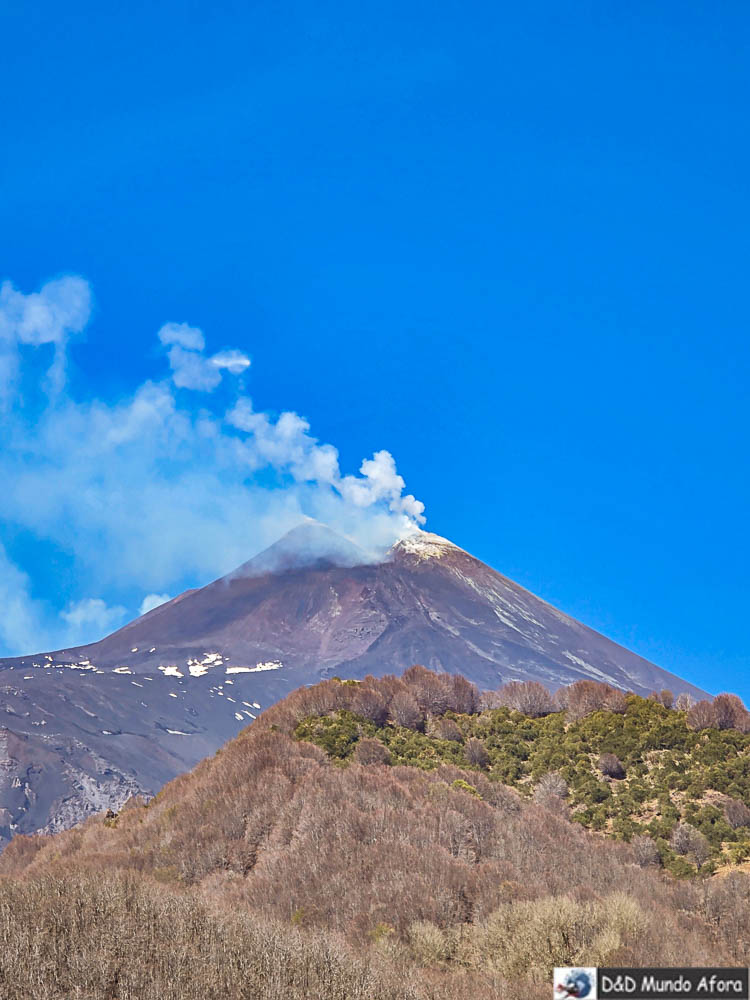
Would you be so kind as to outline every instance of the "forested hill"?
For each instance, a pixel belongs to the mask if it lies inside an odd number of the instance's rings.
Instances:
[[[734,729],[691,729],[706,706],[686,712],[596,685],[566,689],[555,705],[542,689],[520,685],[489,696],[489,702],[512,701],[537,715],[533,719],[510,705],[482,708],[477,688],[458,675],[435,675],[416,667],[401,677],[327,682],[299,690],[263,714],[220,751],[168,785],[148,804],[134,798],[117,815],[102,813],[56,836],[17,836],[0,856],[0,995],[8,1000],[65,1000],[78,994],[91,1000],[136,996],[141,1000],[452,1000],[548,997],[553,965],[747,965],[750,960],[750,879],[741,872],[707,876],[720,848],[701,860],[698,837],[710,834],[709,787],[725,785],[716,802],[740,801],[747,736]],[[611,803],[647,796],[627,814],[640,830],[649,828],[652,787],[686,820],[697,805],[684,855],[670,846],[670,816],[642,842],[615,826]],[[732,828],[726,803],[715,823],[725,855],[746,843],[747,827]],[[602,775],[598,762],[605,753],[617,756],[626,776]],[[733,721],[711,706],[708,721],[743,723],[735,702]],[[584,826],[611,826],[619,842]],[[657,862],[661,859],[678,874],[694,874],[677,880]]]
[[[709,874],[720,868],[744,864],[750,855],[750,717],[736,695],[719,695],[713,702],[678,699],[678,709],[669,690],[644,698],[585,680],[560,690],[554,698],[537,683],[512,683],[479,699],[476,704],[462,703],[441,690],[441,678],[415,667],[401,681],[381,681],[370,687],[388,695],[390,708],[385,714],[374,695],[343,682],[339,698],[349,706],[302,719],[294,730],[296,738],[314,742],[336,760],[412,765],[428,770],[444,763],[477,771],[559,811],[585,827],[632,843],[642,862],[662,865],[674,875]]]

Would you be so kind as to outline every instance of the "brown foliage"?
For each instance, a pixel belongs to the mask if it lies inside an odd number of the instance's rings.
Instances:
[[[391,760],[391,754],[387,747],[380,741],[376,739],[363,738],[358,741],[354,755],[356,762],[363,765],[378,764],[389,764]]]
[[[241,1000],[262,997],[266,1000],[300,1000],[311,997],[349,997],[361,1000],[400,1000],[404,997],[416,1000],[418,993],[387,968],[376,953],[358,956],[329,934],[304,932],[277,922],[207,906],[197,894],[176,893],[145,878],[119,874],[79,873],[72,875],[0,882],[0,989],[3,1000],[49,1000],[131,998],[142,1000]]]
[[[743,701],[737,695],[726,693],[721,693],[714,698],[713,705],[716,725],[718,729],[723,730],[735,728],[739,728],[747,714]]]
[[[534,790],[534,801],[548,809],[558,812],[562,810],[564,801],[568,794],[568,785],[562,776],[556,772],[549,772],[540,778]]]
[[[626,774],[624,766],[616,755],[611,753],[605,753],[600,756],[598,764],[600,771],[605,775],[620,780],[625,778]]]
[[[713,704],[707,700],[702,700],[695,703],[687,712],[687,724],[689,728],[696,731],[716,726],[716,717]]]
[[[0,975],[20,976],[16,999],[73,996],[70,977],[89,965],[81,997],[244,998],[290,996],[463,1000],[480,995],[496,1000],[513,992],[535,999],[546,995],[551,959],[565,966],[595,953],[599,964],[681,965],[750,963],[750,888],[747,880],[702,885],[664,881],[649,860],[654,849],[635,841],[632,846],[598,838],[566,819],[566,783],[555,773],[540,778],[531,804],[479,771],[446,766],[433,769],[333,764],[317,746],[292,740],[286,727],[315,708],[350,708],[368,686],[388,704],[408,697],[422,720],[422,713],[409,685],[394,676],[353,685],[330,681],[295,694],[260,718],[219,753],[164,788],[148,805],[133,803],[108,827],[100,816],[56,837],[16,838],[0,858],[0,906]],[[700,864],[701,842],[689,834],[683,848]],[[152,994],[137,978],[143,968],[163,990]],[[105,902],[123,891],[143,900],[133,904]],[[451,681],[445,688],[471,701],[471,689]],[[180,955],[196,986],[181,987]],[[81,878],[100,888],[102,899],[76,884]],[[118,973],[120,994],[101,977]],[[202,915],[209,910],[217,929],[211,932]],[[538,941],[551,942],[546,956],[539,951]],[[49,933],[50,920],[57,920],[58,936]],[[29,972],[18,972],[25,952]],[[234,985],[242,972],[245,993]],[[598,922],[607,931],[592,937]]]
[[[567,688],[567,713],[569,718],[574,721],[582,718],[594,712],[605,708],[608,697],[614,689],[607,685],[587,680],[581,680],[574,683]]]
[[[665,708],[670,709],[672,708],[675,700],[674,694],[671,690],[667,689],[663,689],[660,693],[660,699],[661,703]]]
[[[604,708],[608,711],[618,714],[626,714],[628,704],[625,691],[615,688],[611,688],[605,697]]]
[[[725,805],[725,813],[727,820],[732,828],[736,829],[740,827],[750,827],[750,809],[742,802],[738,800],[730,798]]]
[[[489,764],[489,756],[482,740],[477,738],[470,738],[466,743],[464,750],[466,758],[470,764],[484,768]]]
[[[549,714],[555,710],[555,705],[549,691],[541,684],[537,682],[529,682],[511,681],[501,687],[497,693],[497,705],[503,705],[531,717],[538,717]]]
[[[427,733],[432,737],[438,739],[456,742],[463,742],[463,735],[456,722],[448,718],[433,718],[428,721]]]
[[[415,698],[406,690],[395,694],[391,700],[389,708],[390,717],[396,725],[415,730],[419,729],[424,721],[424,717]]]
[[[707,839],[702,833],[688,823],[681,822],[675,827],[670,840],[673,850],[678,854],[692,856],[696,864],[700,867],[708,858],[711,852]]]
[[[675,708],[678,710],[687,712],[695,702],[695,699],[687,692],[681,692],[677,697],[675,704]]]
[[[388,716],[388,702],[385,696],[371,684],[362,683],[355,692],[352,703],[352,710],[358,715],[375,723],[380,726],[385,722]]]
[[[645,868],[659,865],[661,861],[658,849],[654,841],[649,837],[645,835],[638,835],[632,838],[631,845],[637,863],[640,867]]]

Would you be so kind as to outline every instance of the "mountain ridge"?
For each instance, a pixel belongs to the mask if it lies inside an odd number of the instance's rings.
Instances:
[[[304,524],[228,575],[183,593],[94,644],[0,661],[0,718],[15,737],[16,755],[0,773],[0,844],[15,832],[58,826],[97,807],[108,793],[114,809],[134,786],[148,794],[222,745],[263,710],[294,690],[334,675],[353,678],[401,672],[414,664],[467,676],[485,690],[512,680],[538,680],[551,689],[581,679],[593,679],[642,694],[665,687],[702,697],[704,692],[570,618],[443,537],[419,531],[397,541],[379,562],[343,537],[314,522]]]

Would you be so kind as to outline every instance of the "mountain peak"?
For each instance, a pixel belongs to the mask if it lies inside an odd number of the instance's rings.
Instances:
[[[419,562],[430,559],[440,559],[448,555],[464,551],[447,539],[434,533],[418,530],[400,540],[392,547],[391,552],[395,554],[405,554],[416,558]]]
[[[336,532],[326,525],[311,518],[307,518],[290,530],[274,543],[237,569],[231,576],[255,576],[318,565],[325,566],[351,567],[372,562],[368,554],[348,538]]]

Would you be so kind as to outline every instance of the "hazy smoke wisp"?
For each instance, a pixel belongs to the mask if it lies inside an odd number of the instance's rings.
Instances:
[[[85,329],[91,310],[91,291],[85,279],[71,275],[46,284],[40,291],[26,296],[7,282],[0,287],[0,401],[6,426],[5,445],[0,455],[0,474],[14,487],[1,493],[0,509],[6,529],[24,533],[65,556],[71,568],[60,588],[59,604],[33,596],[33,568],[0,547],[0,594],[9,595],[0,618],[0,651],[6,655],[91,641],[188,586],[199,585],[236,567],[308,516],[327,523],[367,551],[382,550],[424,522],[424,505],[408,493],[390,452],[381,450],[362,462],[357,474],[341,472],[337,448],[316,440],[307,421],[291,410],[275,414],[255,410],[245,386],[251,360],[238,349],[223,349],[208,355],[203,331],[184,323],[165,323],[158,332],[167,368],[115,401],[73,398],[66,381],[68,340]]]

